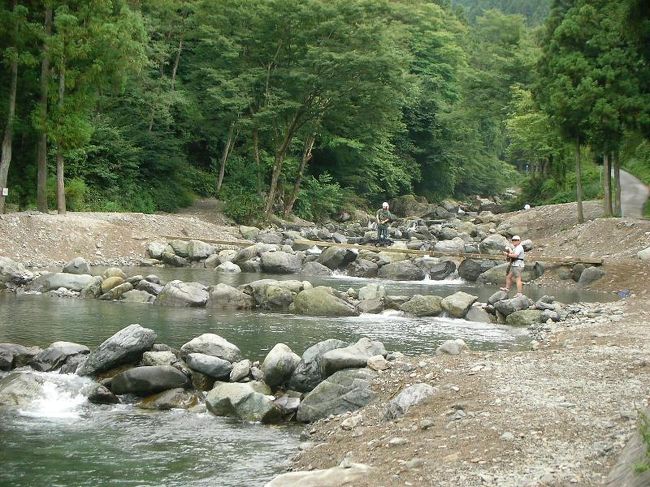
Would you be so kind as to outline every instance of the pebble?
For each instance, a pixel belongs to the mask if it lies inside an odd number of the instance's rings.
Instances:
[[[388,443],[388,446],[393,447],[397,446],[401,446],[409,443],[409,442],[406,438],[400,437],[395,437],[391,439],[390,439]]]

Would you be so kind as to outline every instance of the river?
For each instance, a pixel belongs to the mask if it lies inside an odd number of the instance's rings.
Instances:
[[[0,410],[0,485],[25,486],[88,486],[103,485],[172,486],[261,486],[280,471],[298,447],[301,428],[296,425],[270,427],[185,411],[155,412],[140,410],[129,405],[99,406],[88,404],[79,392],[88,380],[71,375],[45,374],[47,381],[42,398],[23,410]],[[45,347],[56,340],[72,341],[94,347],[125,326],[136,322],[157,332],[158,342],[178,347],[202,333],[216,333],[236,344],[247,358],[260,361],[277,342],[284,342],[300,355],[310,345],[330,337],[353,342],[363,336],[384,342],[387,350],[400,351],[409,355],[432,353],[443,340],[462,337],[472,349],[501,349],[526,346],[530,338],[525,330],[499,325],[477,323],[446,318],[412,318],[396,312],[347,318],[300,317],[284,313],[256,312],[217,312],[205,309],[169,308],[147,305],[29,295],[2,294],[0,298],[0,341]],[[394,282],[334,276],[309,280],[315,285],[324,284],[343,290],[381,282],[391,295],[436,294],[443,296],[461,290],[477,295],[484,301],[496,288],[471,286],[459,280],[444,281]],[[201,269],[154,269],[162,279],[178,279],[212,284],[222,282],[236,285],[261,278],[255,274],[224,275]],[[575,291],[555,295],[562,302],[610,300],[611,296]],[[534,298],[549,293],[547,289],[527,287],[526,293]],[[147,273],[152,269],[135,268],[126,270],[128,275]],[[296,276],[263,276],[283,279]]]

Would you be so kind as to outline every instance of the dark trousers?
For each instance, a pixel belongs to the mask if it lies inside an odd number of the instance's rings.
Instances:
[[[387,240],[388,238],[388,226],[386,225],[380,225],[382,224],[378,225],[378,240]]]

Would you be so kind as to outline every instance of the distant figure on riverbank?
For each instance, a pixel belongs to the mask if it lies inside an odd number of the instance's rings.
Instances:
[[[376,216],[377,227],[378,237],[378,244],[388,241],[388,230],[390,222],[393,220],[393,216],[389,209],[389,204],[383,201],[382,208],[377,211]]]
[[[506,278],[505,287],[501,288],[502,291],[509,292],[513,282],[515,279],[518,295],[522,294],[523,290],[522,274],[525,266],[524,261],[525,252],[521,243],[521,239],[518,235],[514,235],[512,238],[513,249],[504,251],[504,254],[509,262],[506,273]]]

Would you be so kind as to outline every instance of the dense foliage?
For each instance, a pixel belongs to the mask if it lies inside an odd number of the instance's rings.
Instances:
[[[368,205],[402,194],[426,195],[431,200],[475,194],[491,195],[521,181],[524,191],[519,202],[572,201],[576,183],[584,183],[585,198],[601,194],[599,170],[593,160],[628,163],[640,173],[648,163],[643,151],[650,133],[648,60],[649,12],[642,0],[563,0],[551,1],[469,0],[24,0],[4,0],[0,5],[0,129],[3,136],[0,187],[9,187],[8,203],[23,208],[154,212],[187,206],[196,196],[216,196],[224,201],[226,212],[239,221],[253,221],[274,213],[316,220],[353,206]],[[584,156],[577,177],[573,163],[576,146]],[[550,14],[546,25],[535,28]]]

